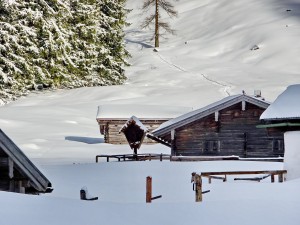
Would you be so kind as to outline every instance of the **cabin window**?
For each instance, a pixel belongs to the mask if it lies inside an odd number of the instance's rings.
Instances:
[[[274,139],[273,142],[273,152],[278,153],[282,153],[284,150],[284,141],[280,139]]]
[[[219,152],[220,150],[220,141],[210,140],[208,140],[204,142],[204,152],[210,153]]]

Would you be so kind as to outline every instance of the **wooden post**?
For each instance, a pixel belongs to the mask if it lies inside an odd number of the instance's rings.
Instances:
[[[279,173],[278,176],[278,182],[281,182],[279,183],[283,182],[283,173]]]
[[[175,135],[175,130],[171,130],[171,155],[174,156],[176,155],[176,144],[175,137],[176,133]]]
[[[274,183],[275,179],[275,175],[273,174],[271,174],[271,182]]]
[[[138,161],[137,152],[137,147],[134,147],[134,157],[135,161]]]
[[[14,162],[13,161],[9,156],[8,160],[9,174],[8,174],[10,179],[12,179],[14,176]]]
[[[202,180],[200,175],[196,174],[195,173],[195,177],[194,179],[196,180],[194,180],[196,188],[195,189],[195,201],[198,202],[202,202]]]
[[[152,177],[148,176],[146,179],[146,203],[151,203],[152,197]]]

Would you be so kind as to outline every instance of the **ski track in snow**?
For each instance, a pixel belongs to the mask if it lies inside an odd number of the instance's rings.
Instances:
[[[231,86],[224,83],[225,82],[218,81],[208,77],[208,76],[204,74],[200,74],[192,72],[191,72],[180,66],[168,61],[160,54],[156,52],[156,53],[153,54],[157,55],[160,59],[160,60],[164,62],[170,66],[179,70],[180,71],[188,73],[202,76],[204,79],[215,85],[220,86],[223,88],[223,92],[227,95],[230,96],[230,91],[232,87]]]

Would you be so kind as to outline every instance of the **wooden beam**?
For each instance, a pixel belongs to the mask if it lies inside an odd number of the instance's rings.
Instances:
[[[158,138],[148,133],[146,135],[148,138],[153,140],[168,147],[171,147],[171,143],[170,145],[169,143],[164,141],[164,140]]]
[[[246,109],[246,102],[244,101],[242,101],[242,111],[245,111]]]
[[[219,120],[219,111],[216,111],[215,114],[215,122],[218,122]]]
[[[271,170],[267,171],[233,171],[215,172],[202,172],[201,175],[204,176],[221,175],[241,175],[258,174],[275,174],[273,175],[286,174],[287,172],[287,170]]]
[[[9,156],[8,160],[9,174],[8,175],[11,180],[14,176],[14,162],[13,161]]]
[[[172,129],[171,132],[171,154],[172,156],[176,155],[176,151],[175,153],[176,149],[176,145],[175,136],[176,134],[174,129]]]

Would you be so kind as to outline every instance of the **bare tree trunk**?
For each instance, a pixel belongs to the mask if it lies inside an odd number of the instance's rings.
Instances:
[[[155,47],[159,47],[159,23],[158,25],[159,17],[159,13],[158,0],[156,0],[156,4],[155,15]]]

